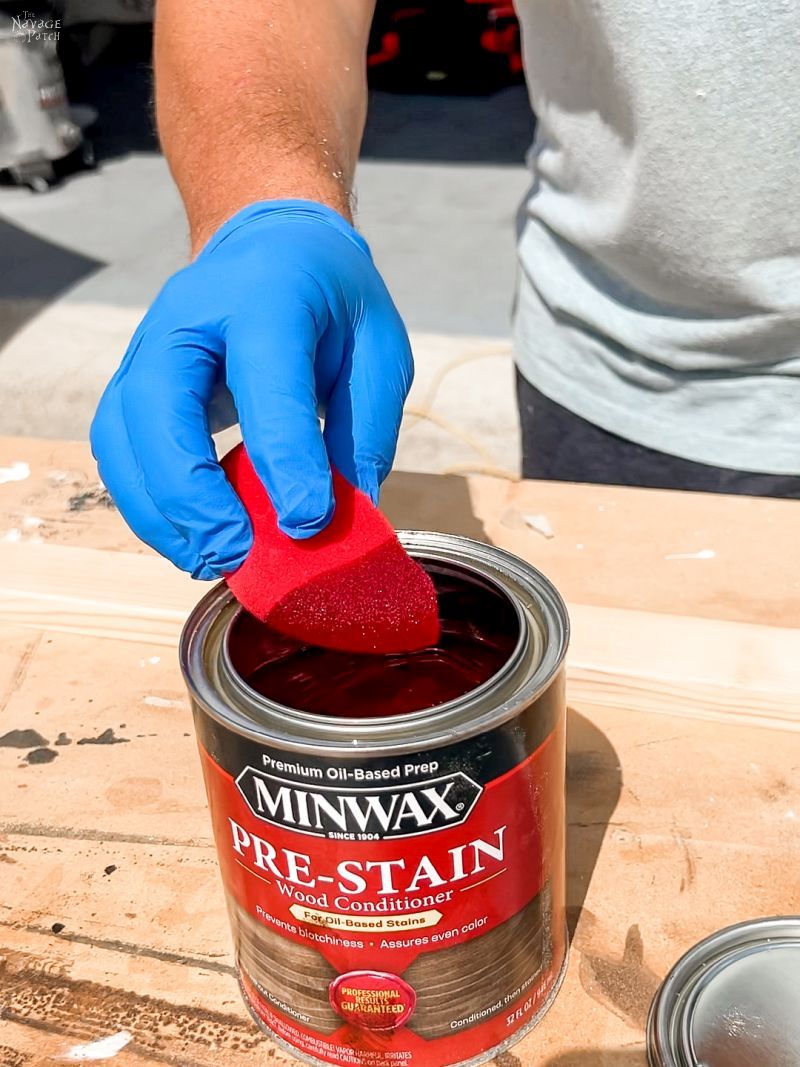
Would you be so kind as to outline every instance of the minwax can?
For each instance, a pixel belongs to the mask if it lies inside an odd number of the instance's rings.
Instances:
[[[345,685],[319,650],[295,650],[289,674],[259,667],[253,625],[223,585],[212,590],[195,609],[181,637],[182,666],[191,695],[205,781],[233,935],[237,971],[244,1000],[255,1020],[277,1043],[308,1064],[379,1067],[464,1067],[489,1061],[534,1026],[553,1001],[566,967],[565,872],[565,703],[563,663],[569,634],[565,604],[549,581],[531,566],[499,548],[440,533],[404,533],[400,537],[410,554],[430,572],[439,591],[444,628],[460,635],[455,667],[468,673],[476,663],[491,663],[491,674],[453,698],[393,714],[397,695],[424,693],[439,669],[435,654],[390,658],[371,676],[375,657],[354,658]]]

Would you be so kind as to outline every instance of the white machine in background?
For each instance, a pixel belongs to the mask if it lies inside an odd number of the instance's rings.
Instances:
[[[81,166],[93,166],[94,158],[91,143],[85,138],[84,129],[97,119],[96,113],[89,107],[70,108],[61,65],[57,53],[57,29],[39,28],[37,19],[28,12],[18,15],[0,12],[0,170],[7,172],[15,182],[38,192],[45,192],[56,178],[55,162],[74,155]]]

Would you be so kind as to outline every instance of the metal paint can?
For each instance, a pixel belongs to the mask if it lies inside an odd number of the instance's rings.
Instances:
[[[396,716],[333,717],[284,706],[249,687],[234,666],[230,638],[241,610],[223,585],[212,590],[190,616],[181,641],[181,661],[192,702],[211,815],[230,917],[242,995],[254,1019],[281,1046],[308,1063],[378,1067],[464,1067],[489,1061],[535,1025],[553,1000],[566,968],[565,847],[565,703],[563,663],[568,641],[568,619],[562,599],[547,579],[530,565],[498,548],[450,535],[414,532],[400,535],[407,551],[432,573],[482,583],[503,601],[514,622],[514,640],[505,662],[484,684],[449,702]]]
[[[752,920],[718,931],[691,949],[675,965],[663,983],[653,1003],[648,1022],[648,1056],[651,1067],[796,1067],[800,1060],[800,916]]]

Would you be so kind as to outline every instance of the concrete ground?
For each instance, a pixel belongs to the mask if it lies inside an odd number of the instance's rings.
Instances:
[[[418,470],[517,469],[518,440],[508,333],[514,273],[514,215],[528,181],[522,158],[532,135],[532,119],[522,86],[484,97],[410,96],[375,92],[357,182],[360,225],[412,334],[418,371],[398,454],[399,467]],[[43,196],[8,187],[0,188],[0,389],[5,401],[0,410],[0,433],[83,438],[100,391],[122,355],[130,335],[163,281],[186,260],[186,230],[179,199],[156,147],[147,112],[147,73],[143,57],[116,57],[111,52],[91,74],[85,94],[102,112],[94,137],[101,165],[95,172],[75,175]]]

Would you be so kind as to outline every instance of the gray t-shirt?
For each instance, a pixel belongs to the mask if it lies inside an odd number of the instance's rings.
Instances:
[[[529,89],[539,128],[530,158],[535,184],[524,211],[514,335],[522,373],[550,398],[601,427],[649,447],[705,463],[755,471],[800,474],[800,5],[794,0],[518,0]]]

